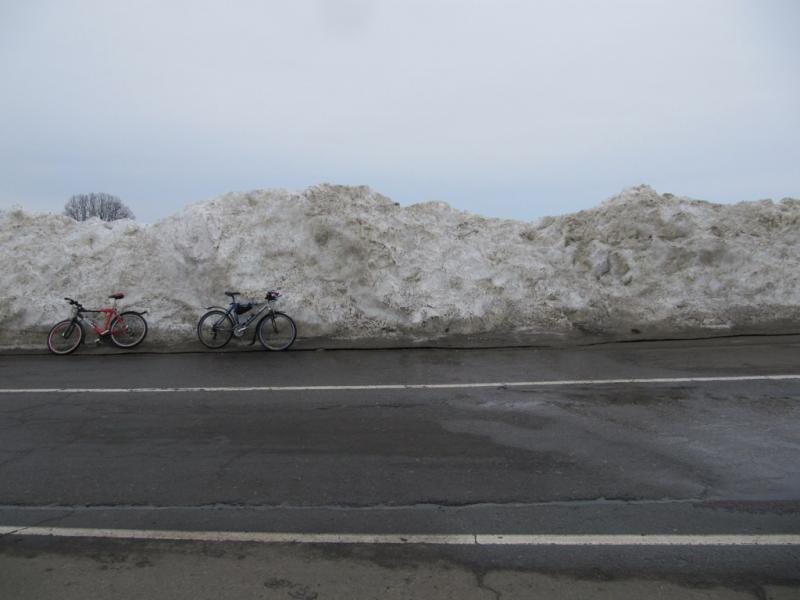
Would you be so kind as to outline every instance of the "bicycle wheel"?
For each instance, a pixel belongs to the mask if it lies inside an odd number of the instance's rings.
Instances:
[[[199,340],[206,346],[213,349],[221,348],[229,342],[233,335],[233,329],[234,325],[232,320],[226,312],[221,310],[211,310],[203,315],[199,321],[197,327],[197,332]]]
[[[76,350],[82,342],[84,335],[83,328],[76,322],[70,319],[62,321],[53,326],[48,334],[47,343],[48,349],[53,353],[59,355],[66,355]]]
[[[148,331],[147,323],[141,315],[135,312],[128,311],[119,314],[111,323],[109,332],[111,341],[119,348],[133,348],[143,341]]]
[[[296,339],[296,327],[294,321],[286,314],[279,312],[275,312],[262,318],[257,327],[257,332],[259,340],[265,349],[276,351],[284,350],[290,347]]]

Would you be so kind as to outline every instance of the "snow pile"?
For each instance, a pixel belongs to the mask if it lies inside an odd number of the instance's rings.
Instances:
[[[661,194],[645,186],[630,189],[590,210],[529,223],[478,216],[452,209],[444,203],[425,203],[402,207],[365,187],[320,185],[298,193],[277,190],[233,193],[188,207],[154,225],[143,226],[131,221],[77,223],[66,217],[13,210],[0,213],[1,347],[43,347],[43,333],[69,312],[63,296],[78,298],[87,306],[101,304],[111,291],[125,291],[124,306],[148,308],[151,332],[146,345],[196,344],[194,328],[205,307],[227,303],[222,291],[234,288],[260,300],[266,289],[277,288],[286,294],[279,307],[297,319],[300,337],[418,341],[460,337],[529,340],[539,335],[581,333],[629,337],[708,331],[779,331],[800,321],[800,201],[791,199],[722,205]]]

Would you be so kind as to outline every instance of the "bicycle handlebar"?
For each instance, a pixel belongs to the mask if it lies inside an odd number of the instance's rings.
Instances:
[[[80,310],[84,310],[84,309],[83,305],[79,302],[73,299],[66,297],[63,299],[65,300],[70,304],[77,307]]]

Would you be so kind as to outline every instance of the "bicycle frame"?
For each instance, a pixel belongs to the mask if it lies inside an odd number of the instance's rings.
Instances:
[[[88,324],[94,330],[96,334],[100,336],[108,334],[110,331],[110,326],[113,319],[119,315],[119,314],[115,306],[111,308],[95,309],[88,309],[80,310],[76,308],[73,317],[73,321],[78,322],[83,326]],[[99,327],[93,320],[83,316],[83,313],[89,313],[104,314],[103,327]]]
[[[235,309],[240,303],[236,302],[232,302],[226,311],[226,315],[231,317],[237,329],[247,329],[253,321],[254,321],[269,308],[269,313],[275,312],[271,302],[268,301],[261,304],[257,303],[254,303],[254,307],[259,309],[250,315],[244,323],[240,323],[239,316]]]
[[[87,309],[81,306],[75,306],[73,310],[72,322],[81,326],[86,331],[87,326],[91,327],[98,336],[103,336],[108,335],[111,331],[111,325],[114,320],[119,318],[124,327],[124,321],[117,309],[117,301],[115,298],[110,308],[91,309]],[[86,313],[92,313],[104,315],[102,327],[97,324],[94,320],[83,316]],[[142,311],[140,315],[144,314],[148,311]]]

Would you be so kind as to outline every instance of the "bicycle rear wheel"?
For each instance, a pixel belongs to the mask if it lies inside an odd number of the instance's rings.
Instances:
[[[229,342],[233,335],[233,331],[234,325],[232,320],[226,312],[221,310],[211,310],[203,315],[199,321],[197,327],[197,332],[199,340],[206,346],[213,349],[221,348]]]
[[[53,326],[48,334],[47,343],[48,349],[53,353],[59,355],[66,355],[76,350],[80,345],[84,336],[83,328],[76,322],[70,319],[62,321]]]
[[[257,332],[259,340],[266,350],[279,351],[287,349],[292,345],[296,338],[296,327],[294,321],[286,314],[280,312],[276,312],[266,316],[258,323]]]
[[[128,311],[119,314],[111,323],[109,332],[111,341],[119,348],[133,348],[142,342],[147,334],[148,328],[146,321],[139,313]]]

